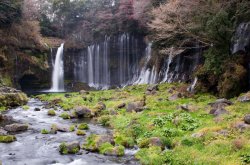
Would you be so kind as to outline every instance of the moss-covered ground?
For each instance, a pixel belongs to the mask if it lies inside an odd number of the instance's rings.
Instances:
[[[250,113],[250,103],[239,103],[236,98],[230,100],[235,104],[225,108],[230,113],[216,117],[209,114],[211,108],[208,104],[219,98],[209,94],[183,94],[185,96],[169,102],[168,98],[181,90],[183,93],[187,93],[184,89],[183,84],[159,84],[159,91],[152,95],[145,95],[147,85],[132,86],[121,89],[101,91],[93,91],[88,94],[71,93],[71,97],[65,97],[65,94],[49,94],[37,96],[42,100],[51,102],[55,102],[66,111],[72,110],[79,106],[85,106],[96,112],[98,108],[96,107],[98,102],[102,102],[106,105],[107,109],[97,113],[96,118],[98,122],[113,129],[115,145],[127,147],[139,146],[140,149],[135,156],[142,164],[156,165],[167,164],[196,164],[200,165],[205,164],[237,165],[244,164],[250,164],[250,130],[243,131],[235,126],[242,121],[245,115]],[[127,112],[126,107],[122,108],[118,107],[123,103],[129,103],[143,100],[145,99],[146,106],[142,112]],[[161,142],[161,146],[157,145],[149,140],[152,138],[158,138]],[[179,108],[188,105],[188,110]],[[101,149],[101,153],[106,153],[106,149]]]

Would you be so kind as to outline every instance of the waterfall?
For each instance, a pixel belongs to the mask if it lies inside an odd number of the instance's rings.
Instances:
[[[171,82],[170,73],[170,66],[172,62],[173,58],[173,46],[170,51],[170,53],[168,58],[167,67],[165,74],[165,75],[162,82]]]
[[[151,58],[152,54],[152,43],[149,43],[146,49],[146,53],[145,62],[141,70],[139,77],[133,84],[152,84],[156,83],[157,79],[157,69],[156,71],[155,67],[151,68],[148,68],[148,64]]]
[[[52,86],[50,90],[52,92],[63,92],[64,90],[64,73],[63,54],[63,50],[64,44],[60,44],[62,45],[58,48],[56,56],[53,67],[52,82]]]
[[[195,87],[197,83],[198,79],[196,76],[193,82],[190,87],[188,87],[187,91],[192,92],[194,92]]]

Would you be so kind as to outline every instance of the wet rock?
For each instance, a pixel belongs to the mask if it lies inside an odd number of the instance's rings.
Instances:
[[[175,94],[171,95],[168,99],[170,101],[174,101],[180,98],[182,98],[182,94],[180,93]]]
[[[67,125],[55,124],[54,123],[51,127],[51,133],[59,131],[60,132],[69,132],[69,129]]]
[[[4,120],[3,119],[3,116],[0,112],[0,121]]]
[[[75,112],[78,118],[88,118],[93,116],[92,113],[92,111],[88,108],[83,106],[79,106],[75,108]]]
[[[90,92],[83,90],[81,90],[79,93],[79,94],[84,95],[90,94],[88,93]]]
[[[126,107],[126,103],[122,103],[118,105],[117,108],[120,109],[125,108]]]
[[[250,124],[250,114],[248,114],[244,117],[244,121],[246,124]]]
[[[7,131],[3,130],[5,129],[0,128],[0,136],[7,135]]]
[[[35,108],[34,111],[41,111],[41,109],[39,108]]]
[[[26,131],[28,129],[28,125],[24,124],[20,124],[14,123],[16,124],[7,125],[4,127],[4,131],[5,130],[9,132],[13,132]]]
[[[247,93],[242,96],[238,97],[238,101],[243,102],[250,102],[250,92]]]
[[[140,112],[144,110],[145,102],[141,101],[137,101],[137,102],[128,103],[126,110],[128,112],[133,112],[131,111]]]
[[[12,116],[6,115],[2,115],[2,120],[7,121],[9,122],[14,120]]]
[[[59,147],[59,152],[62,154],[75,154],[79,152],[80,150],[80,143],[77,141],[73,141],[75,142],[66,143],[62,143]]]

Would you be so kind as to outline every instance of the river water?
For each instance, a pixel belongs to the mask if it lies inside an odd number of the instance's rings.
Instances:
[[[48,116],[47,113],[48,109],[44,108],[45,103],[35,99],[30,99],[27,105],[29,106],[29,110],[25,110],[21,107],[7,111],[5,114],[13,117],[15,122],[29,124],[29,128],[28,131],[23,132],[16,134],[17,141],[9,144],[0,143],[0,159],[4,165],[86,165],[84,164],[93,165],[117,165],[124,164],[133,165],[138,164],[134,159],[133,155],[137,150],[125,150],[125,157],[118,157],[106,156],[95,153],[91,153],[83,150],[80,151],[81,153],[77,155],[60,155],[58,150],[60,143],[65,142],[79,141],[82,144],[87,136],[92,133],[99,134],[105,134],[110,132],[111,130],[108,129],[95,124],[88,121],[90,129],[86,131],[87,135],[84,137],[75,135],[75,132],[67,132],[65,133],[59,132],[56,134],[52,134],[44,135],[40,133],[42,129],[50,130],[51,124],[60,124],[69,126],[74,123],[83,122],[78,120],[64,120],[57,116],[53,117]],[[40,108],[42,111],[34,111],[35,108]],[[7,123],[0,123],[0,126],[3,126]]]

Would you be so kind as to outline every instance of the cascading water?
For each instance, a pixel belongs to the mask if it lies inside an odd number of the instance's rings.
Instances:
[[[60,44],[62,45],[58,48],[56,56],[54,63],[52,78],[52,86],[50,90],[48,91],[53,92],[63,92],[64,90],[64,71],[63,56],[63,52],[64,44]]]
[[[162,82],[171,82],[170,71],[170,66],[172,62],[173,58],[173,46],[170,51],[170,52],[167,63],[167,68],[165,74],[165,75]]]
[[[125,33],[118,36],[108,37],[106,36],[104,41],[88,46],[87,50],[83,50],[75,55],[72,62],[74,66],[73,73],[74,71],[74,82],[80,82],[87,83],[91,87],[98,89],[107,89],[113,86],[117,86],[121,87],[132,84],[134,79],[138,78],[140,72],[140,67],[139,63],[144,55],[145,45],[140,38],[140,40],[136,37],[127,33]]]
[[[146,53],[145,62],[141,70],[139,77],[134,83],[135,84],[152,84],[156,83],[157,79],[157,72],[155,68],[156,67],[151,68],[147,68],[148,66],[148,64],[151,58],[152,52],[152,43],[149,43],[146,49]]]

